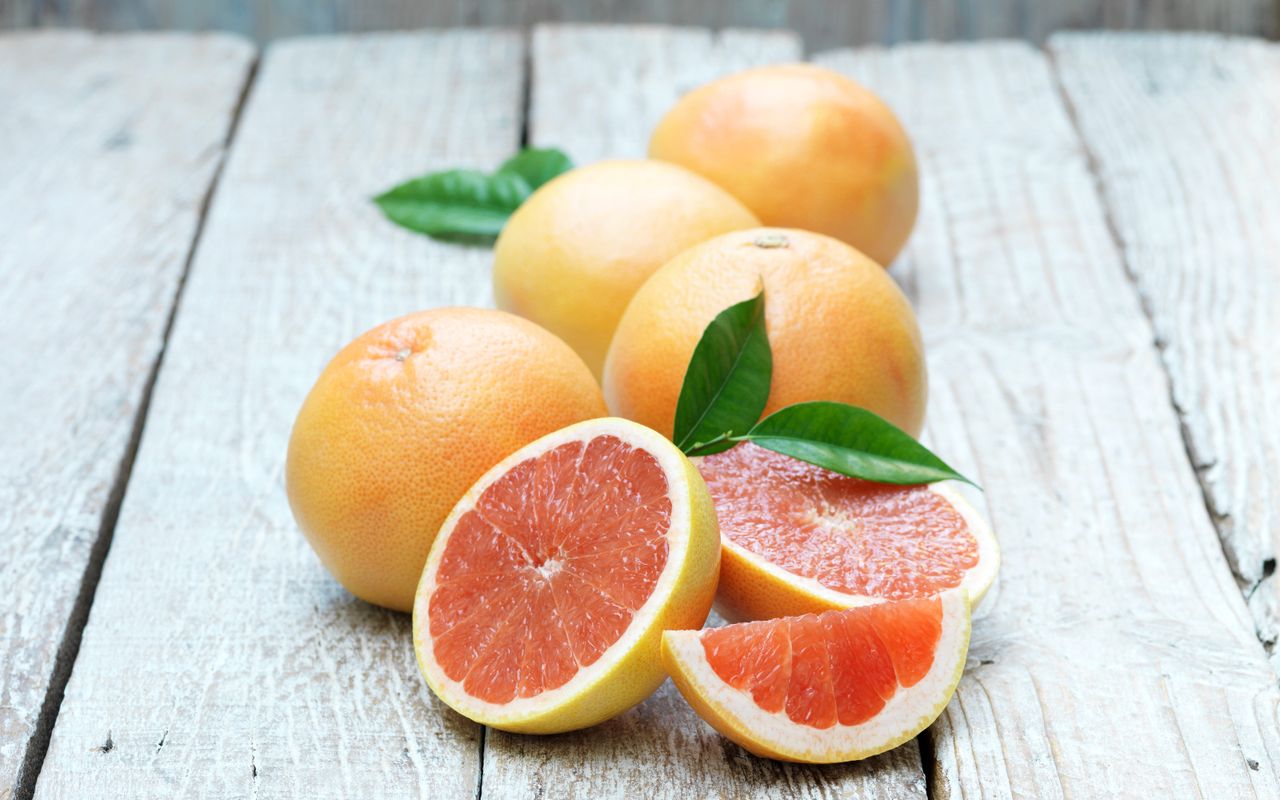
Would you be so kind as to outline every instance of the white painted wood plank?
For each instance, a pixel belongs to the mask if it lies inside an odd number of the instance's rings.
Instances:
[[[304,40],[269,49],[248,102],[184,292],[114,541],[37,788],[37,798],[200,797],[473,797],[478,782],[479,728],[437,704],[416,670],[408,617],[357,602],[327,575],[296,528],[285,501],[282,474],[289,427],[305,394],[328,359],[351,337],[386,318],[429,306],[489,303],[488,250],[440,244],[385,222],[368,198],[395,182],[427,169],[469,165],[492,168],[518,145],[524,47],[518,35],[498,32],[451,32]]]
[[[815,59],[864,81],[894,105],[917,143],[923,181],[921,221],[895,276],[914,297],[925,333],[931,373],[928,437],[947,459],[980,482],[1004,554],[1002,575],[977,620],[968,668],[957,695],[933,730],[935,797],[1277,797],[1280,793],[1276,684],[1228,569],[1185,453],[1150,330],[1110,233],[1085,155],[1043,56],[1022,44],[911,46],[888,51],[838,52]]]
[[[650,135],[660,118],[682,94],[716,77],[763,63],[800,60],[802,51],[798,36],[784,31],[757,33],[730,30],[717,35],[703,29],[648,26],[582,26],[539,26],[533,33],[532,83],[528,125],[531,144],[562,148],[579,164],[610,158],[644,158]]]
[[[247,42],[228,36],[153,35],[96,37],[81,33],[0,35],[0,375],[4,376],[0,397],[0,798],[30,786],[35,774],[18,775],[27,756],[37,766],[50,721],[38,721],[51,685],[58,692],[70,663],[54,667],[60,645],[72,655],[83,617],[75,603],[88,567],[100,558],[93,547],[114,519],[119,485],[133,449],[132,434],[201,213],[201,205],[217,167],[253,53]]]
[[[487,798],[561,796],[598,800],[602,798],[775,797],[842,797],[925,798],[925,784],[915,743],[861,764],[814,767],[787,765],[755,758],[721,737],[699,719],[667,681],[654,697],[617,719],[591,729],[552,738],[521,737],[489,730],[486,741],[483,790]],[[536,145],[565,147],[580,164],[605,157],[643,157],[652,126],[681,93],[717,76],[756,64],[799,59],[798,41],[790,34],[711,33],[693,29],[572,27],[543,27],[534,32],[531,142]]]
[[[1280,585],[1273,575],[1280,541],[1280,355],[1274,343],[1280,338],[1280,75],[1280,47],[1259,41],[1190,36],[1064,36],[1051,43],[1062,81],[1094,159],[1114,227],[1157,334],[1186,439],[1223,544],[1255,618],[1258,634],[1273,653],[1280,630]]]

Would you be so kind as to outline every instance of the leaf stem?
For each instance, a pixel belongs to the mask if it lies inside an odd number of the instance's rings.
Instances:
[[[692,457],[700,455],[699,451],[707,449],[724,442],[728,442],[739,443],[747,440],[747,435],[732,435],[728,432],[724,432],[711,439],[704,442],[696,442],[688,447],[683,449],[686,455]]]

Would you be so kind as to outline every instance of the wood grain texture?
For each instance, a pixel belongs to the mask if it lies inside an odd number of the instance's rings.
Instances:
[[[1024,45],[931,46],[826,54],[816,60],[864,81],[896,107],[916,142],[923,172],[923,210],[912,242],[892,272],[917,304],[932,370],[928,438],[948,461],[978,481],[1004,556],[1001,576],[975,622],[969,665],[958,692],[932,731],[935,797],[1275,797],[1280,795],[1280,695],[1222,553],[1184,449],[1151,332],[1111,234],[1082,148],[1043,56]]]
[[[0,35],[0,287],[0,484],[0,799],[28,786],[35,775],[20,775],[34,733],[40,741],[30,756],[37,765],[50,720],[39,721],[51,685],[56,696],[70,666],[57,660],[60,645],[71,655],[79,636],[78,596],[100,537],[105,545],[134,446],[132,436],[200,216],[252,57],[249,43],[227,36],[156,35],[95,37],[81,33]]]
[[[1274,342],[1280,337],[1280,73],[1280,48],[1257,41],[1204,36],[1069,36],[1051,43],[1061,79],[1096,162],[1099,178],[1125,258],[1156,330],[1187,442],[1227,555],[1253,612],[1259,636],[1273,653],[1280,630],[1280,585],[1274,575],[1280,537],[1280,357]]]
[[[951,0],[579,0],[255,0],[215,3],[195,0],[0,0],[0,25],[72,25],[114,30],[153,29],[232,30],[266,41],[284,36],[427,27],[490,26],[530,26],[546,22],[685,25],[714,28],[784,28],[798,31],[811,49],[928,39],[947,40],[1011,37],[1038,40],[1059,29],[1198,30],[1276,36],[1279,8],[1276,0]]]
[[[786,765],[756,758],[721,737],[698,718],[668,681],[653,697],[617,719],[588,730],[554,737],[521,737],[490,730],[485,743],[484,797],[663,798],[834,798],[838,797],[925,798],[925,783],[915,742],[861,764],[820,767]],[[533,145],[564,147],[580,164],[607,157],[643,157],[652,126],[679,94],[711,78],[755,64],[798,59],[799,43],[792,35],[737,33],[718,35],[696,29],[569,27],[546,26],[534,32],[530,138]]]
[[[477,791],[480,729],[437,704],[416,670],[408,617],[357,602],[328,576],[296,528],[286,503],[282,475],[289,428],[306,392],[330,357],[354,335],[388,318],[429,306],[489,303],[488,250],[440,244],[387,223],[368,198],[420,170],[458,165],[492,168],[518,146],[524,47],[516,34],[462,32],[311,40],[280,44],[268,50],[246,107],[183,295],[115,537],[37,788],[38,798],[333,797],[471,798]]]
[[[800,60],[802,51],[798,37],[788,32],[755,33],[731,30],[720,34],[693,28],[594,26],[540,26],[532,34],[532,78],[528,125],[530,142],[536,146],[555,146],[565,150],[578,164],[609,158],[645,158],[649,136],[661,117],[682,94],[716,77],[760,64]]]

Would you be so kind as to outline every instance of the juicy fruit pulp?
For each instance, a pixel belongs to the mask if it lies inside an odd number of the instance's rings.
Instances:
[[[832,591],[869,598],[898,599],[926,596],[961,586],[970,570],[980,565],[980,541],[952,500],[927,486],[894,486],[858,480],[746,443],[724,452],[699,459],[698,465],[716,505],[723,537],[733,544],[793,574],[813,579]]]
[[[719,534],[710,497],[700,476],[685,456],[660,434],[626,420],[605,418],[575,424],[535,441],[493,467],[463,496],[442,527],[423,572],[414,607],[414,642],[423,676],[440,699],[472,720],[508,730],[546,734],[601,722],[647,697],[664,679],[659,653],[664,630],[698,628],[709,614],[719,570]]]
[[[564,685],[581,667],[593,664],[625,631],[639,608],[649,599],[668,558],[667,532],[672,512],[666,477],[654,457],[609,435],[583,442],[571,442],[522,462],[485,490],[475,505],[459,519],[444,551],[430,603],[430,629],[436,657],[446,675],[475,696],[493,704],[530,696]]]
[[[851,726],[867,721],[880,711],[899,688],[915,686],[929,671],[941,632],[941,602],[936,598],[904,601],[870,609],[855,609],[733,625],[707,631],[701,638],[707,661],[718,677],[734,689],[750,693],[756,704],[767,713],[784,712],[790,721],[823,730],[837,724]]]
[[[758,755],[785,760],[820,763],[854,760],[880,753],[913,737],[935,720],[951,697],[963,671],[970,626],[968,601],[963,590],[953,590],[940,595],[807,615],[738,624],[696,632],[668,632],[663,639],[663,659],[677,687],[700,716],[725,736]]]

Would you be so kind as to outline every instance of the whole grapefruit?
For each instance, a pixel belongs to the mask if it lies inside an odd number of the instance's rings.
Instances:
[[[603,161],[564,174],[539,189],[512,215],[496,244],[493,276],[496,305],[538,323],[566,341],[598,376],[614,329],[633,293],[653,272],[682,250],[719,234],[760,225],[755,216],[725,190],[686,169],[659,161]]]
[[[907,134],[889,107],[868,89],[836,72],[815,65],[789,64],[752,69],[708,83],[682,97],[657,125],[650,143],[650,157],[679,164],[710,179],[738,198],[767,225],[808,229],[839,238],[886,267],[898,255],[913,228],[918,204],[917,162]]]
[[[805,231],[763,228],[725,234],[685,251],[656,272],[635,295],[617,328],[604,369],[604,393],[611,412],[671,435],[676,405],[689,359],[707,325],[723,310],[764,290],[766,329],[773,355],[773,377],[765,415],[793,403],[820,400],[843,402],[869,409],[916,437],[923,426],[927,391],[927,375],[920,332],[909,302],[886,272],[859,251],[833,238]]]
[[[379,325],[348,344],[328,364],[302,404],[289,441],[285,482],[291,507],[300,528],[328,570],[353,594],[372,603],[407,612],[412,608],[416,586],[435,535],[456,502],[482,473],[521,447],[553,430],[606,413],[599,387],[587,367],[567,345],[535,324],[499,310],[443,308],[411,314]]]

